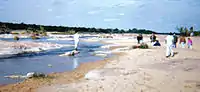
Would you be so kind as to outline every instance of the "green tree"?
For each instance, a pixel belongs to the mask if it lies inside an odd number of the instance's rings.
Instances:
[[[40,26],[40,31],[45,32],[45,30],[43,26]]]
[[[194,31],[194,36],[200,36],[200,30],[198,31]]]
[[[0,26],[0,33],[3,33],[4,34],[9,32],[7,26],[4,24]]]
[[[76,31],[72,29],[67,32],[69,34],[75,34],[76,32]]]
[[[189,31],[187,27],[184,28],[185,34],[185,36],[189,36]]]
[[[45,28],[42,26],[40,26],[40,28],[39,33],[43,36],[47,36],[47,34]]]
[[[121,28],[120,33],[124,33],[126,32],[122,29]]]
[[[180,31],[178,32],[181,33],[185,33],[185,31],[183,27],[176,27],[176,30]]]
[[[193,33],[194,31],[194,27],[190,27],[190,33]]]
[[[26,30],[27,33],[31,33],[35,32],[35,29],[31,28],[33,27],[28,27]]]
[[[88,31],[89,32],[93,33],[93,31],[94,33],[96,29],[94,28],[89,28]]]
[[[112,33],[119,33],[119,29],[116,28],[112,30]]]

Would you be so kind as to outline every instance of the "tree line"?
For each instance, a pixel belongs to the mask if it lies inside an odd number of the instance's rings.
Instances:
[[[199,31],[195,30],[194,31],[194,27],[189,27],[189,28],[181,26],[182,27],[176,27],[176,28],[180,33],[180,35],[185,36],[190,36],[191,34],[195,36],[200,36],[200,29]]]
[[[41,25],[32,24],[18,23],[12,23],[4,22],[0,22],[0,31],[1,35],[3,33],[9,33],[13,30],[27,30],[27,32],[56,32],[70,33],[72,34],[76,32],[80,32],[81,33],[85,32],[92,33],[137,33],[148,34],[157,33],[155,32],[150,30],[142,29],[137,29],[135,28],[127,30],[119,29],[117,28],[113,29],[109,28],[105,29],[101,28],[94,28],[78,27],[73,27],[57,26]]]

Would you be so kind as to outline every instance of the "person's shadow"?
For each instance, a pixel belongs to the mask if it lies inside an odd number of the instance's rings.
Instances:
[[[178,52],[174,52],[174,56],[173,57],[178,54]]]

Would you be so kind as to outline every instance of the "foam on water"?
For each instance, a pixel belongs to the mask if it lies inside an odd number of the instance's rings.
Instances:
[[[101,51],[106,49],[100,48],[103,44],[97,42],[93,43],[89,42],[80,42],[79,44],[79,48],[80,54],[70,57],[68,56],[64,57],[60,57],[59,55],[69,51],[73,50],[73,41],[66,41],[62,40],[56,41],[41,40],[37,40],[35,41],[42,42],[47,42],[59,44],[64,45],[72,45],[70,46],[62,46],[60,47],[58,46],[59,49],[55,49],[55,47],[52,47],[51,51],[48,46],[42,49],[49,49],[44,51],[39,52],[22,54],[8,58],[0,59],[0,84],[4,84],[15,83],[23,80],[19,79],[13,79],[5,78],[2,76],[17,75],[24,75],[28,73],[29,72],[41,72],[47,74],[47,73],[58,72],[70,71],[78,67],[80,63],[84,62],[93,61],[103,60],[103,57],[96,56],[92,55],[94,54],[94,51]],[[39,48],[37,48],[33,49],[35,52],[35,49],[37,50]],[[47,66],[50,65],[51,65],[51,67]]]

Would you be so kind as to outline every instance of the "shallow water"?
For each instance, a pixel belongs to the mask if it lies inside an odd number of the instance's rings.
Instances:
[[[12,57],[10,58],[0,59],[0,84],[5,84],[14,83],[22,81],[23,80],[18,79],[14,79],[4,78],[4,76],[11,75],[24,75],[28,73],[29,72],[42,72],[47,74],[48,73],[57,72],[70,71],[74,69],[79,66],[80,63],[85,62],[103,60],[103,58],[101,57],[93,56],[93,51],[98,50],[104,50],[106,49],[98,48],[104,44],[98,43],[92,43],[84,42],[80,42],[79,47],[80,54],[72,57],[65,56],[67,57],[61,57],[57,55],[59,55],[64,53],[65,52],[70,51],[74,48],[72,47],[65,47],[60,49],[54,50],[31,54],[25,54],[18,56]],[[64,41],[58,40],[56,41],[49,41],[49,42],[62,44],[73,44],[73,41]],[[47,40],[43,39],[44,40],[36,40],[40,42],[43,41],[48,42]],[[52,67],[47,66],[49,65],[52,65]],[[28,41],[30,40],[25,40]]]

